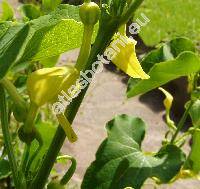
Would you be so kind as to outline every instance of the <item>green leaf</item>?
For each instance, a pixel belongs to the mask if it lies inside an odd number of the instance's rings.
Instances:
[[[173,60],[179,56],[182,52],[189,51],[194,52],[196,51],[195,46],[192,41],[187,38],[180,37],[174,39],[169,42],[166,43],[158,49],[152,51],[145,57],[144,58],[141,63],[142,67],[147,74],[151,69],[152,67],[158,63],[162,63],[168,61]],[[127,93],[134,89],[135,86],[141,82],[141,80],[139,79],[130,78],[129,82],[128,83]]]
[[[42,4],[45,11],[53,11],[54,9],[58,7],[58,5],[60,5],[62,1],[63,0],[42,0]]]
[[[199,57],[195,54],[191,52],[183,52],[174,60],[164,62],[155,64],[151,69],[148,75],[150,75],[150,79],[140,81],[133,85],[128,84],[132,86],[128,88],[127,95],[128,97],[132,97],[149,91],[167,83],[168,82],[182,76],[186,76],[190,74],[198,72],[200,69],[200,61]]]
[[[192,137],[193,141],[192,139],[193,142],[190,154],[189,154],[188,158],[184,167],[186,169],[190,169],[196,173],[198,174],[200,171],[200,147],[199,149],[200,143],[200,130],[196,130],[194,134],[193,135],[193,139]]]
[[[10,26],[10,22],[1,22],[0,25],[0,40],[6,32]]]
[[[20,7],[20,11],[22,12],[23,16],[24,16],[29,19],[32,20],[38,18],[41,14],[41,13],[38,7],[33,4],[25,4]]]
[[[12,7],[10,6],[6,0],[3,0],[1,4],[2,4],[2,14],[0,20],[7,21],[13,20],[14,15],[14,11]]]
[[[181,37],[177,38],[176,38],[164,44],[158,49],[152,51],[142,60],[141,64],[145,72],[149,72],[152,67],[157,63],[163,62],[177,58],[182,52],[187,51],[195,52],[196,50],[195,46],[193,42],[187,38]]]
[[[11,172],[9,162],[8,160],[1,159],[0,162],[0,180],[3,179],[4,179],[11,175]]]
[[[139,34],[147,46],[154,46],[162,41],[166,41],[178,36],[185,36],[189,38],[198,42],[200,39],[200,16],[199,18],[200,0],[176,0],[172,1],[164,0],[145,0],[142,6],[138,10],[135,15],[135,19],[139,18],[143,23],[143,18],[141,17],[141,13],[145,14],[150,20],[150,21],[146,26],[142,27]]]
[[[187,76],[194,73],[198,72],[200,69],[200,60],[198,56],[195,53],[191,52],[182,52],[176,59],[154,64],[153,65],[150,70],[148,74],[151,78],[147,80],[142,80],[142,81],[130,79],[128,88],[127,93],[127,95],[129,98],[149,91],[158,87],[165,84],[170,81],[178,78],[182,76]]]
[[[22,58],[20,61],[33,61],[40,60],[54,56],[60,55],[60,54],[69,50],[74,49],[80,47],[82,40],[83,27],[82,23],[76,21],[72,19],[64,19],[52,27],[53,26],[43,28],[35,32],[34,36],[32,38],[29,42],[26,48]]]
[[[10,27],[4,35],[0,40],[0,79],[3,78],[11,66],[13,66],[19,54],[21,48],[28,35],[29,30],[29,26],[27,25],[19,25],[11,27]]]
[[[29,40],[26,46],[22,57],[18,62],[32,61],[36,61],[45,59],[53,56],[57,56],[67,51],[80,47],[82,43],[83,29],[83,25],[80,21],[79,14],[79,8],[75,6],[67,5],[60,5],[58,9],[54,13],[53,11],[50,15],[31,21],[31,27],[33,34],[31,40]],[[93,36],[93,40],[95,39],[98,28],[96,24]]]
[[[52,56],[54,57],[47,58],[40,61],[41,64],[45,67],[51,67],[55,66],[58,61],[59,57],[60,56]]]
[[[62,53],[67,51],[78,47],[81,45],[81,41],[83,30],[83,26],[80,22],[79,15],[79,11],[78,7],[70,5],[61,5],[57,10],[48,15],[41,17],[30,22],[31,27],[30,30],[29,39],[26,44],[23,51],[23,55],[18,62],[35,61],[40,60],[54,56],[60,55]]]
[[[155,177],[163,183],[169,182],[179,171],[185,159],[185,155],[183,153],[180,149],[173,145],[169,145],[164,147],[154,156],[148,155],[141,151],[141,144],[143,140],[145,133],[145,123],[139,118],[129,116],[125,115],[121,115],[114,118],[114,119],[107,123],[107,127],[108,136],[103,142],[98,150],[96,155],[96,159],[91,165],[88,169],[85,175],[81,188],[84,189],[121,189],[127,187],[132,187],[135,189],[140,189],[143,184],[147,178]]]
[[[56,126],[55,126],[50,123],[45,122],[45,123],[40,122],[36,124],[36,126],[39,132],[40,133],[43,140],[43,145],[33,162],[31,166],[31,169],[33,172],[37,170],[35,169],[38,168],[39,164],[48,150],[54,135],[56,131]],[[38,142],[34,140],[32,144],[31,143],[30,156],[37,150],[38,146]]]
[[[200,100],[196,100],[192,107],[191,108],[189,112],[190,116],[192,120],[193,125],[195,126],[199,126],[200,128]]]
[[[18,64],[30,61],[38,60],[47,58],[58,55],[69,50],[80,46],[82,37],[83,25],[79,22],[79,18],[78,7],[73,6],[69,5],[62,5],[55,11],[48,15],[43,16],[31,21],[24,24],[19,24],[13,23],[8,26],[6,24],[1,24],[0,28],[5,28],[0,33],[0,78],[4,77],[8,70],[13,66],[19,66]],[[70,30],[73,29],[73,32]]]

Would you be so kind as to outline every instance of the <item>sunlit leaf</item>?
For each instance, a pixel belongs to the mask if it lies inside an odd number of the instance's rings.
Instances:
[[[45,67],[51,67],[55,66],[58,61],[59,57],[60,56],[52,56],[54,57],[47,58],[40,61],[41,64]]]
[[[12,7],[8,4],[7,0],[3,0],[1,4],[2,6],[2,13],[0,17],[0,20],[7,21],[9,21],[13,19],[14,15],[14,11]]]
[[[8,25],[8,23],[0,24],[0,29],[2,26],[3,31],[0,31],[0,78],[4,77],[4,76],[10,68],[10,67],[17,66],[22,63],[30,61],[43,59],[58,55],[69,50],[81,46],[82,32],[83,27],[79,20],[78,7],[73,6],[69,5],[62,5],[55,11],[48,15],[43,16],[26,23],[27,24],[21,24],[13,23]],[[70,32],[72,28],[74,31]]]

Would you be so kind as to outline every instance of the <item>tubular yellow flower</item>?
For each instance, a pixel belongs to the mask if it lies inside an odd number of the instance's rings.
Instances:
[[[60,114],[56,115],[56,116],[60,124],[65,132],[67,137],[69,141],[73,143],[74,142],[76,142],[78,138],[76,134],[71,126],[71,125],[68,120],[65,116],[64,114]]]
[[[126,36],[117,36],[111,43],[109,47],[107,48],[112,48],[116,52],[115,56],[111,59],[114,64],[120,69],[129,75],[129,76],[134,78],[149,79],[149,75],[146,74],[143,70],[137,58],[135,50],[135,46],[137,42],[133,39],[129,38]]]
[[[31,133],[34,127],[34,123],[39,107],[47,103],[51,103],[55,101],[56,100],[59,93],[63,90],[65,91],[69,89],[76,81],[79,75],[78,71],[73,67],[72,66],[69,66],[65,67],[60,67],[46,68],[38,70],[30,74],[27,81],[27,88],[31,103],[30,104],[29,112],[25,123],[24,129],[25,133]],[[74,142],[78,139],[70,124],[64,114],[58,114],[60,115],[56,115],[59,122],[66,134],[70,142]]]
[[[173,97],[169,92],[164,89],[160,87],[159,86],[159,90],[163,92],[166,97],[163,102],[164,105],[167,111],[168,109],[168,112],[171,108],[173,100]]]
[[[166,120],[167,124],[169,127],[171,129],[175,131],[176,131],[176,127],[174,122],[170,117],[170,110],[172,106],[173,101],[173,97],[169,92],[164,89],[160,87],[159,86],[159,90],[163,92],[166,97],[163,102],[164,105],[166,110]]]
[[[30,100],[34,103],[39,107],[47,103],[51,102],[56,98],[58,94],[63,88],[67,89],[68,88],[74,83],[78,76],[78,72],[75,68],[71,66],[66,66],[68,67],[60,67],[46,68],[40,69],[30,74],[27,81],[27,86],[28,94],[30,98]]]

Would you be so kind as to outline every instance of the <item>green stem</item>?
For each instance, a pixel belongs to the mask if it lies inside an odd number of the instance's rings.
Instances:
[[[78,138],[71,125],[64,114],[57,114],[56,116],[59,122],[60,126],[62,126],[63,130],[64,130],[69,141],[72,142],[72,143],[77,141],[77,137]]]
[[[8,157],[10,165],[12,172],[13,177],[16,189],[20,189],[19,186],[18,174],[17,163],[14,155],[14,151],[12,145],[12,141],[9,130],[8,117],[7,109],[6,100],[5,92],[1,84],[0,87],[0,106],[1,124],[2,130],[4,138],[5,145],[8,155]]]
[[[22,108],[26,108],[26,103],[22,97],[18,92],[16,88],[8,79],[4,78],[0,80],[0,82],[7,91],[11,97],[12,99],[15,103],[17,105]]]
[[[31,185],[30,189],[43,189],[47,180],[51,170],[63,144],[66,137],[64,130],[59,126],[54,137],[50,147],[49,147],[48,151],[38,172]],[[93,69],[92,68],[92,63],[96,61],[97,60],[97,56],[98,54],[102,54],[112,38],[114,34],[117,30],[119,26],[118,20],[114,20],[114,21],[106,23],[108,25],[99,29],[99,31],[94,44],[92,48],[90,56],[84,69],[84,71]],[[81,104],[84,97],[89,86],[84,89],[82,90],[78,97],[74,99],[67,109],[66,114],[68,120],[72,125],[72,123]]]
[[[37,115],[38,110],[38,106],[31,102],[27,117],[26,122],[25,120],[24,131],[26,133],[32,133],[34,125],[35,120]]]
[[[71,161],[71,165],[67,172],[63,177],[60,182],[61,185],[66,185],[69,181],[73,175],[76,169],[76,165],[77,165],[75,158],[74,158],[70,156],[65,156],[61,158],[64,158]]]
[[[25,151],[24,156],[21,162],[21,166],[20,166],[22,171],[24,172],[27,164],[30,152],[30,145],[26,145],[25,147]]]
[[[183,115],[177,126],[177,129],[175,133],[172,138],[171,143],[172,144],[173,144],[178,134],[181,130],[183,127],[189,113],[191,106],[192,108],[193,102],[192,100],[189,104],[189,105]]]
[[[141,5],[144,0],[134,0],[136,1],[132,1],[129,5],[129,8],[128,9],[124,14],[122,17],[122,19],[120,21],[120,25],[125,24],[126,24],[133,15],[135,11],[136,9],[137,11],[137,8]]]
[[[88,58],[90,54],[91,48],[91,43],[92,37],[94,26],[90,26],[91,25],[87,26],[84,26],[84,31],[83,35],[82,46],[81,46],[79,55],[75,67],[80,71],[84,68],[87,62]]]
[[[126,35],[126,24],[123,24],[119,29],[119,33],[124,36]]]
[[[29,171],[34,160],[40,151],[42,147],[42,145],[39,145],[35,152],[33,154],[30,158],[31,159],[27,162],[29,163],[25,165],[27,165],[25,169],[25,175],[27,176],[28,175],[28,171]]]
[[[99,30],[94,44],[91,50],[91,52],[88,60],[87,63],[84,68],[83,71],[90,70],[92,69],[92,65],[97,59],[97,55],[102,55],[104,51],[109,44],[113,36],[118,29],[120,25],[125,24],[131,16],[131,15],[143,1],[144,0],[137,0],[135,5],[131,4],[131,6],[132,10],[129,9],[125,19],[121,20],[117,19],[119,18],[114,19],[102,18],[100,21]],[[49,175],[58,155],[66,137],[64,130],[59,126],[54,137],[52,142],[45,157],[44,156],[43,162],[36,176],[31,184],[31,185],[30,189],[43,189],[49,176]],[[78,97],[74,99],[67,109],[66,113],[66,117],[71,124],[72,124],[73,121],[77,113],[80,106],[89,86],[89,85],[84,89],[82,90]]]
[[[166,121],[169,128],[173,130],[171,131],[176,131],[177,128],[176,127],[174,123],[175,122],[171,120],[170,115],[170,110],[166,110]]]

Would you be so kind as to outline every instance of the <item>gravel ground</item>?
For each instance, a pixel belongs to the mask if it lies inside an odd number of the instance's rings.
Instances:
[[[144,141],[143,149],[149,151],[156,151],[160,147],[162,139],[166,130],[166,126],[163,120],[163,115],[164,113],[161,109],[161,100],[159,96],[153,93],[142,98],[142,103],[140,98],[138,97],[127,100],[125,96],[126,85],[122,83],[122,77],[104,69],[103,73],[97,75],[89,89],[73,125],[77,133],[79,138],[78,142],[72,145],[66,142],[62,150],[64,154],[74,155],[77,159],[78,165],[76,172],[73,178],[74,182],[80,183],[82,179],[86,169],[94,159],[97,148],[106,136],[105,126],[106,122],[112,119],[116,114],[127,114],[141,117],[146,122],[148,126],[147,134]],[[188,180],[180,180],[171,185],[163,185],[156,188],[160,189],[199,189],[200,181],[190,179]],[[78,52],[77,50],[65,54],[60,60],[62,63],[71,62],[75,62]],[[15,8],[17,11],[17,0],[8,0]],[[146,189],[152,189],[155,187],[148,183],[143,187]],[[152,108],[154,104],[157,108]],[[61,167],[60,171],[62,171]]]

